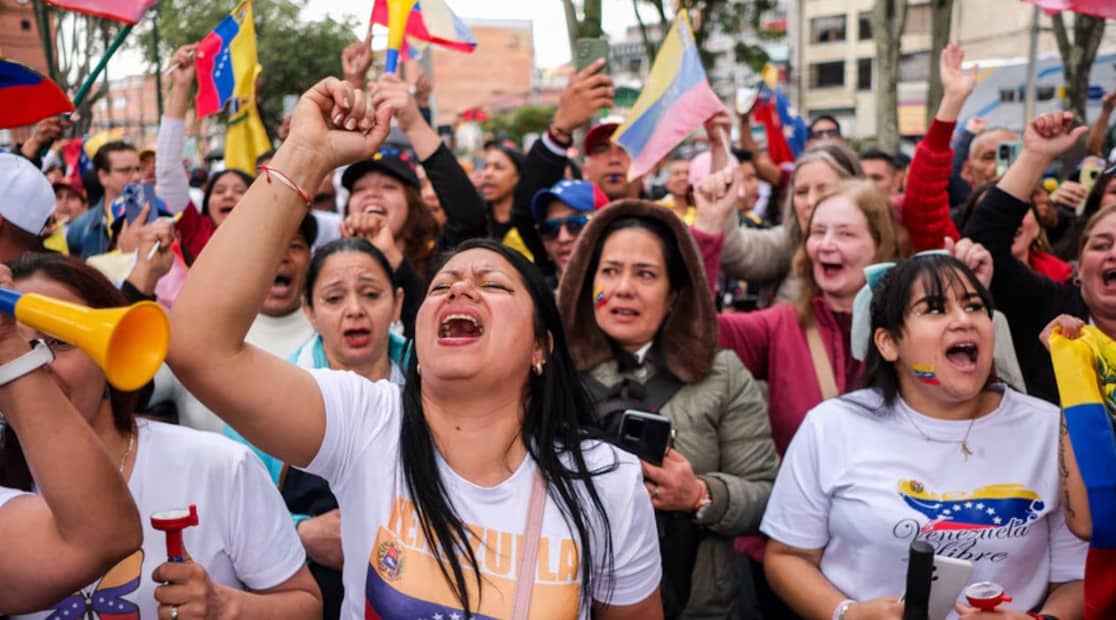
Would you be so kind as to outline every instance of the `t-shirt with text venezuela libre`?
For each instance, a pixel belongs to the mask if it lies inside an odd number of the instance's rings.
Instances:
[[[373,383],[351,372],[313,370],[325,403],[326,429],[321,448],[306,470],[326,479],[337,497],[342,516],[342,545],[345,557],[343,617],[459,620],[465,616],[429,547],[405,484],[399,446],[402,406],[400,387],[385,381]],[[606,444],[586,441],[582,447],[590,471],[617,464],[613,470],[593,478],[610,522],[613,569],[605,575],[603,555],[607,544],[589,507],[592,531],[593,600],[619,606],[640,602],[656,591],[662,574],[654,516],[637,459]],[[439,457],[440,474],[457,512],[473,535],[473,545],[482,578],[479,606],[473,567],[463,563],[475,618],[509,618],[520,569],[518,565],[535,465],[528,456],[511,476],[495,487],[479,487],[460,477]],[[546,498],[537,565],[529,569],[534,575],[530,614],[532,618],[584,618],[589,616],[580,599],[580,543],[552,497]]]

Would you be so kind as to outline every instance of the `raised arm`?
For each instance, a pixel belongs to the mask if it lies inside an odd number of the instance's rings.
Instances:
[[[416,100],[411,94],[409,85],[395,74],[384,74],[376,81],[373,93],[373,102],[375,106],[386,105],[392,108],[399,127],[408,137],[429,178],[440,203],[446,214],[447,221],[442,246],[450,248],[470,238],[485,236],[487,231],[487,222],[485,206],[483,200],[456,159],[422,115]]]
[[[127,487],[87,422],[81,418],[46,367],[42,367],[0,387],[0,409],[17,437],[39,494],[16,497],[0,507],[0,614],[14,614],[44,608],[92,581],[140,546],[143,537],[138,513]],[[31,350],[25,339],[18,335],[13,320],[3,315],[0,319],[0,363],[8,363]],[[0,281],[10,287],[10,271],[0,266]]]
[[[1086,150],[1088,154],[1107,158],[1103,152],[1103,146],[1109,123],[1113,110],[1116,106],[1116,89],[1115,91],[1106,94],[1102,99],[1102,106],[1098,116],[1088,134],[1086,145]]]
[[[739,192],[741,181],[739,167],[734,167],[711,174],[694,188],[696,214],[691,233],[697,242],[702,255],[707,281],[713,294],[716,295],[716,284],[720,269],[721,253],[723,249],[724,231],[728,221],[733,221],[739,201]]]
[[[160,125],[157,139],[156,176],[156,192],[164,201],[171,213],[179,213],[190,204],[188,179],[182,163],[185,138],[185,118],[190,105],[190,94],[196,73],[193,55],[196,45],[188,45],[178,49],[169,62],[177,66],[172,75],[172,86]],[[194,205],[199,211],[202,205]]]
[[[912,162],[903,201],[902,217],[916,251],[942,248],[945,237],[956,241],[959,236],[950,214],[950,201],[948,187],[953,157],[950,141],[960,111],[975,85],[977,68],[973,67],[966,71],[960,67],[965,53],[955,44],[951,44],[942,51],[939,64],[944,94],[927,135],[919,144]]]
[[[285,249],[309,207],[286,182],[301,188],[316,188],[327,173],[339,166],[374,156],[389,132],[391,107],[374,108],[364,94],[336,78],[326,78],[302,96],[295,109],[290,134],[271,162],[272,173],[261,173],[197,259],[172,311],[172,343],[168,359],[173,370],[188,390],[258,448],[296,466],[307,466],[319,450],[325,431],[324,403],[314,379],[305,371],[242,342],[258,312]]]
[[[739,115],[740,126],[738,143],[739,147],[752,153],[755,166],[759,177],[774,186],[778,185],[782,178],[782,172],[769,156],[766,150],[758,148],[751,131],[750,113]]]

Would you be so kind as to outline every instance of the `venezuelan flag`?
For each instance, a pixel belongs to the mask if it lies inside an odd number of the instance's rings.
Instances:
[[[67,10],[134,25],[142,19],[148,9],[159,0],[47,0],[49,4]]]
[[[1112,411],[1116,392],[1116,343],[1093,326],[1084,326],[1080,338],[1071,341],[1055,333],[1050,340],[1050,349],[1065,420],[1076,461],[1087,491],[1092,530],[1085,575],[1086,618],[1116,618],[1116,434],[1113,429]]]
[[[683,9],[679,12],[656,57],[644,88],[627,119],[612,136],[612,140],[625,148],[632,158],[628,179],[636,179],[649,171],[696,128],[715,114],[726,109],[708,83],[693,37],[687,12]]]
[[[422,0],[418,2],[411,0],[375,0],[371,18],[372,23],[389,27],[388,70],[391,71],[391,61],[393,56],[398,60],[398,54],[408,46],[403,42],[407,39],[434,44],[457,51],[469,53],[476,49],[477,42],[470,30],[453,12],[443,0]],[[406,18],[397,17],[399,23],[405,24],[401,30],[392,25],[392,13]]]
[[[218,111],[229,105],[229,119],[225,148],[225,166],[254,174],[256,158],[272,147],[258,112],[255,87],[261,68],[258,62],[254,21],[251,0],[244,0],[205,37],[199,45],[196,55],[198,86],[196,105],[198,117],[203,117]]]
[[[74,111],[74,106],[57,84],[26,66],[11,60],[0,58],[0,110],[4,110],[0,117],[0,129],[26,126],[55,115]]]

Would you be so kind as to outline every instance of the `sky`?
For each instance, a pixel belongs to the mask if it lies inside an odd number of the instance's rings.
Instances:
[[[445,0],[448,6],[462,19],[515,19],[532,20],[537,68],[551,68],[569,61],[570,55],[564,12],[561,0]],[[373,4],[373,0],[309,0],[304,15],[311,19],[317,19],[328,15],[338,19],[353,17],[360,25],[354,33],[354,39],[363,37]],[[626,27],[636,24],[631,0],[602,0],[602,26],[614,39],[622,35]],[[146,69],[139,54],[131,50],[121,50],[109,65],[110,77],[117,78],[143,73]],[[647,9],[646,19],[651,19],[652,9]]]

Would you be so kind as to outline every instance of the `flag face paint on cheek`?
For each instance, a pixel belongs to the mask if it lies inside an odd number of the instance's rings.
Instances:
[[[603,289],[600,285],[596,285],[594,289],[594,309],[597,310],[601,309],[607,302],[607,297]]]
[[[919,381],[929,385],[940,385],[939,381],[936,376],[933,365],[929,364],[914,364],[912,367],[912,372]]]

